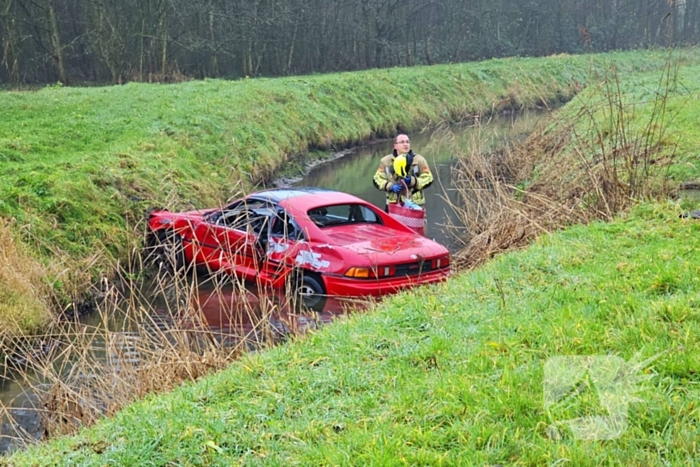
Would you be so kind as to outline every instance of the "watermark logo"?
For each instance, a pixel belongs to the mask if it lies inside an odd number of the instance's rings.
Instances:
[[[550,358],[546,363],[544,369],[544,406],[551,423],[546,431],[551,438],[557,440],[562,437],[562,428],[568,427],[574,438],[584,440],[609,440],[619,438],[628,428],[628,407],[630,403],[642,401],[636,395],[653,375],[644,374],[640,371],[659,356],[657,355],[641,362],[637,353],[628,363],[618,356],[558,356]]]

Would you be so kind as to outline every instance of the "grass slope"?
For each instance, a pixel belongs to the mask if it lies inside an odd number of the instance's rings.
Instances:
[[[623,70],[657,69],[663,64],[664,53],[640,52],[589,57],[585,56],[498,60],[460,65],[382,70],[317,76],[235,81],[201,81],[170,85],[131,84],[104,88],[47,88],[37,92],[0,93],[3,118],[0,122],[0,215],[31,224],[33,233],[47,245],[54,245],[77,257],[92,255],[100,245],[119,256],[127,245],[126,212],[136,217],[147,206],[167,204],[177,208],[222,201],[242,176],[245,182],[260,180],[283,164],[291,156],[312,147],[349,144],[376,135],[389,136],[399,128],[413,128],[431,122],[453,120],[512,106],[533,106],[543,99],[570,98],[577,85],[586,84],[591,66],[599,69],[612,60]],[[697,61],[696,50],[687,53],[689,60]]]
[[[374,136],[390,136],[398,129],[412,129],[430,123],[454,121],[511,107],[530,107],[545,101],[566,100],[614,62],[622,74],[662,69],[667,53],[658,51],[614,53],[596,56],[560,56],[532,59],[503,59],[456,65],[379,70],[318,76],[233,81],[210,80],[170,85],[137,84],[100,88],[74,88],[48,87],[36,92],[0,92],[3,117],[0,121],[0,217],[13,220],[20,238],[35,250],[38,259],[49,266],[45,281],[64,299],[78,295],[100,275],[111,271],[115,260],[125,260],[138,246],[143,212],[157,205],[177,210],[219,203],[269,176],[295,155],[314,148],[350,145]],[[680,52],[681,63],[691,64],[700,62],[697,48]]]
[[[386,301],[376,310],[327,327],[299,341],[245,358],[225,371],[161,396],[148,398],[72,438],[61,438],[6,459],[9,465],[364,465],[535,465],[569,463],[573,465],[688,465],[698,460],[700,373],[700,298],[698,278],[700,259],[700,222],[680,219],[673,205],[643,206],[628,218],[608,224],[598,223],[543,237],[529,249],[500,256],[480,270],[458,276],[445,286],[419,289]],[[550,419],[543,407],[543,367],[549,358],[564,355],[609,355],[628,360],[658,357],[639,371],[649,378],[635,395],[641,401],[629,403],[629,426],[619,439],[604,441],[578,441],[564,431],[561,440],[551,440],[545,430],[553,421],[588,415],[604,415],[594,389],[586,387],[579,402],[554,410]]]
[[[640,152],[645,149],[645,142],[651,150],[654,144],[662,145],[662,155],[674,154],[668,176],[679,182],[700,180],[700,166],[698,160],[700,141],[700,105],[697,100],[700,95],[700,65],[687,63],[680,66],[674,66],[662,74],[657,70],[628,74],[618,73],[619,82],[613,73],[608,73],[606,86],[599,84],[586,89],[564,108],[559,118],[563,120],[578,119],[577,133],[595,141],[600,137],[605,138],[608,151],[632,145]],[[601,152],[601,145],[597,142],[597,151]],[[618,104],[615,100],[620,98],[619,108],[615,108]],[[607,87],[607,92],[602,90]]]

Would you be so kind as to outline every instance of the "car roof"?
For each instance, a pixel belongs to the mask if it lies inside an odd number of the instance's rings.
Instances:
[[[347,203],[357,203],[366,204],[365,201],[355,196],[339,191],[315,187],[294,187],[292,188],[280,188],[261,191],[251,194],[249,198],[266,200],[284,207],[287,206],[292,206],[297,209],[306,210],[329,205]]]

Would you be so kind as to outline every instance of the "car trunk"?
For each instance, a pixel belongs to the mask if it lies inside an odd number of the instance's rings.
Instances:
[[[444,248],[435,248],[435,244],[420,235],[397,231],[381,225],[369,224],[358,224],[354,225],[347,225],[323,229],[323,233],[336,245],[345,248],[369,259],[371,264],[396,264],[419,261],[427,254],[432,258],[448,253]]]

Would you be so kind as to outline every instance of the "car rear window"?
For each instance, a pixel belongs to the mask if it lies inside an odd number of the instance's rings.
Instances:
[[[357,204],[341,204],[339,205],[330,205],[312,209],[307,212],[308,217],[317,225],[322,228],[331,226],[362,223],[383,224],[381,217],[369,208],[363,205]]]

